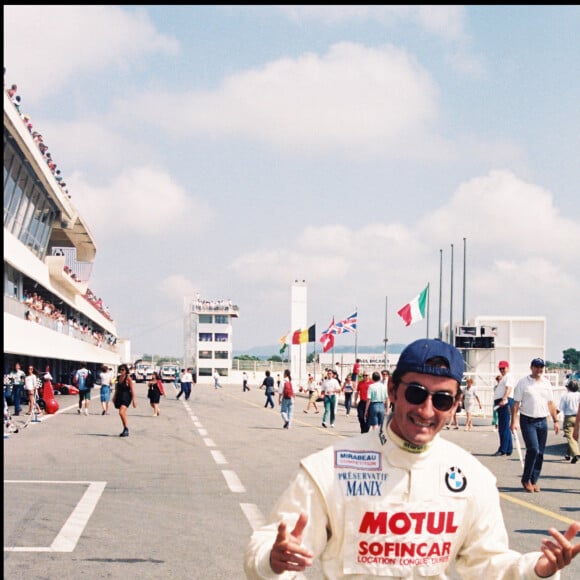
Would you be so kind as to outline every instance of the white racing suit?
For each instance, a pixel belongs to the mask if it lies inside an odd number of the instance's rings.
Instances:
[[[269,557],[279,522],[285,520],[291,532],[301,511],[309,516],[303,536],[303,544],[320,562],[324,577],[328,579],[385,577],[390,578],[450,578],[452,564],[460,578],[486,580],[506,579],[516,580],[540,578],[533,572],[541,551],[523,554],[510,550],[494,475],[468,452],[438,435],[428,447],[419,450],[401,440],[388,428],[386,433],[376,430],[338,443],[304,459],[295,478],[278,501],[271,515],[270,524],[254,532],[245,553],[244,568],[247,577],[253,579],[301,578],[302,574],[287,572],[277,576],[270,568]],[[560,578],[558,573],[550,578]]]

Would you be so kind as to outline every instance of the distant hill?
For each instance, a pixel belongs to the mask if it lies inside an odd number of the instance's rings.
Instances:
[[[267,359],[274,355],[279,355],[280,344],[265,346],[257,346],[250,349],[244,350],[233,351],[233,357],[238,356],[247,355],[257,357],[261,359]],[[378,346],[357,346],[357,353],[379,354],[384,353],[384,345]],[[354,353],[354,346],[334,346],[334,354]],[[407,344],[388,344],[388,352],[394,354],[399,354]],[[311,345],[307,345],[309,346],[307,353],[311,353],[313,349]],[[316,352],[321,353],[321,348],[317,344]]]

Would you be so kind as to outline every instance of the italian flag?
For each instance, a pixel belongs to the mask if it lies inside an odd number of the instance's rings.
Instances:
[[[427,285],[423,291],[410,302],[402,307],[397,313],[403,320],[406,326],[409,326],[414,323],[425,318],[429,285]]]
[[[287,334],[280,338],[279,341],[282,345],[280,349],[280,354],[283,354],[286,349],[288,345],[292,343],[292,335],[291,333],[287,333]]]

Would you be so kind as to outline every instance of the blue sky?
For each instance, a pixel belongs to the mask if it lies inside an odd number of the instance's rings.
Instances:
[[[451,243],[454,247],[454,319],[462,322],[463,238],[466,242],[466,318],[482,315],[547,317],[547,358],[560,361],[564,348],[579,348],[580,146],[580,8],[576,6],[205,6],[4,6],[5,84],[17,83],[23,110],[42,134],[97,242],[97,257],[89,287],[109,305],[121,336],[131,339],[134,353],[183,354],[183,296],[232,299],[241,309],[233,330],[236,351],[274,343],[290,329],[290,286],[296,278],[308,284],[308,319],[321,333],[333,317],[343,318],[359,307],[359,345],[383,344],[386,296],[389,342],[403,344],[426,334],[424,321],[406,328],[395,312],[431,283],[431,337],[437,332],[441,249],[443,254],[442,320],[448,323],[451,276]],[[352,334],[337,338],[337,345],[353,341]]]

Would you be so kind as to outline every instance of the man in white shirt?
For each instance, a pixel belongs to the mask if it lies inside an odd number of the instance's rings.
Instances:
[[[547,440],[548,430],[547,419],[550,415],[554,423],[554,432],[558,435],[559,427],[557,415],[558,411],[554,399],[551,384],[544,375],[545,363],[542,358],[536,358],[531,361],[531,374],[524,377],[518,381],[514,394],[514,405],[512,409],[511,432],[515,431],[518,411],[520,415],[519,422],[526,449],[523,473],[521,479],[522,484],[525,490],[531,493],[541,491],[538,483],[543,463],[544,452]]]

